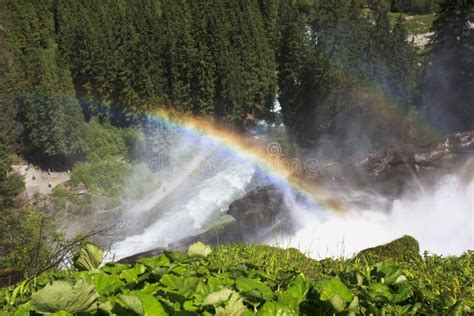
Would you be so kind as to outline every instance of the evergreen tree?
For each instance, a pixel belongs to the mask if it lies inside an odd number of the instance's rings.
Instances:
[[[286,124],[295,131],[298,126],[300,130],[305,129],[302,123],[303,117],[303,109],[305,106],[303,98],[304,86],[308,82],[304,82],[304,74],[307,70],[307,63],[312,53],[312,48],[311,37],[309,36],[305,17],[298,7],[288,2],[282,2],[280,8],[281,36],[278,60],[279,90],[280,89],[279,99]]]
[[[404,24],[404,19],[400,14],[391,34],[393,41],[391,47],[392,52],[388,64],[391,78],[390,83],[390,91],[398,104],[404,108],[407,109],[412,102],[413,93],[416,86],[416,80],[418,73],[416,61],[417,61],[416,49],[407,42],[408,34]]]
[[[440,2],[440,7],[437,18],[433,24],[432,30],[434,34],[430,43],[430,53],[432,57],[432,62],[429,68],[427,78],[426,106],[430,116],[436,125],[446,131],[461,130],[474,130],[474,101],[472,91],[472,73],[474,69],[473,59],[474,51],[472,43],[473,30],[469,23],[473,16],[474,2],[461,0],[449,1]]]
[[[192,66],[193,72],[191,92],[193,101],[193,114],[213,115],[214,111],[214,107],[216,88],[216,66],[211,52],[208,32],[210,28],[211,19],[216,19],[211,12],[214,9],[211,2],[207,0],[191,1],[190,4],[193,14],[193,33],[192,35],[195,40],[195,50],[196,54],[194,62]]]
[[[77,100],[75,100],[70,74],[58,54],[55,39],[55,28],[54,17],[51,10],[52,1],[41,1],[34,5],[29,2],[11,2],[11,8],[17,19],[10,29],[13,48],[15,54],[14,65],[21,75],[17,88],[18,115],[24,125],[24,139],[38,158],[54,157],[61,164],[67,163],[69,159],[77,159],[80,152],[80,140],[82,117],[82,113]]]

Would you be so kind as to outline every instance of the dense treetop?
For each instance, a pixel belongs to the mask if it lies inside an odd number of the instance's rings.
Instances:
[[[243,127],[247,113],[271,108],[277,98],[281,105],[284,121],[296,139],[305,143],[337,130],[342,139],[358,125],[373,131],[375,141],[404,136],[405,123],[393,118],[424,115],[436,122],[436,117],[448,117],[451,124],[446,130],[472,128],[472,30],[467,22],[472,18],[473,6],[469,1],[381,1],[338,0],[334,1],[298,0],[293,1],[261,0],[230,1],[188,0],[52,1],[2,0],[1,40],[2,102],[19,124],[23,152],[35,158],[58,161],[65,165],[85,158],[84,129],[82,125],[93,117],[116,126],[140,125],[142,113],[159,108],[167,108],[202,116],[233,126]],[[433,26],[434,35],[427,54],[420,55],[408,41],[404,18],[400,15],[394,25],[387,15],[391,12],[427,13],[437,10],[437,19]],[[443,84],[446,74],[451,78],[449,84]]]

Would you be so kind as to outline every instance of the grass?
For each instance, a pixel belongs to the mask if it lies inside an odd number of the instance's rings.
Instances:
[[[287,269],[292,270],[299,271],[310,277],[315,277],[321,274],[321,263],[316,260],[307,257],[297,249],[291,248],[285,249],[264,245],[259,245],[239,244],[235,243],[217,247],[212,253],[209,258],[210,262],[216,265],[221,266],[233,267],[238,269],[242,269],[249,265],[255,267],[268,273],[274,273],[278,271]]]

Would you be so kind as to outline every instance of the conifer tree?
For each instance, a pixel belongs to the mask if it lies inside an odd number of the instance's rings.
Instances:
[[[399,105],[407,109],[412,102],[413,93],[416,85],[416,80],[418,71],[416,63],[417,57],[415,48],[410,45],[407,40],[408,36],[403,17],[400,14],[391,34],[393,41],[391,47],[392,54],[390,56],[389,62],[388,64],[391,78],[390,83],[390,89],[391,93],[394,97]]]
[[[430,43],[430,53],[432,57],[432,62],[429,68],[427,78],[427,91],[426,106],[433,121],[441,128],[447,131],[460,130],[469,130],[474,128],[474,101],[472,92],[472,73],[474,69],[473,59],[474,51],[472,44],[473,30],[469,23],[473,16],[474,4],[470,1],[457,0],[451,1],[446,0],[441,2],[437,18],[433,24],[432,30],[434,34]]]
[[[55,42],[55,26],[54,19],[51,9],[52,1],[43,1],[34,5],[26,1],[12,3],[11,8],[17,18],[11,29],[11,39],[15,56],[14,64],[20,71],[22,77],[19,81],[17,89],[18,114],[24,125],[25,141],[30,145],[30,149],[40,158],[55,157],[57,163],[66,163],[79,157],[81,144],[80,140],[82,113],[74,94],[70,74],[59,56]]]

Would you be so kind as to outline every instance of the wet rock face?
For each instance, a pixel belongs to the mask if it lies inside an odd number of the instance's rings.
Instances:
[[[168,245],[168,248],[182,251],[186,251],[189,247],[192,244],[199,241],[215,246],[221,244],[232,242],[241,242],[243,239],[242,235],[239,230],[236,220],[230,215],[226,214],[218,218],[213,222],[205,227],[199,232],[192,236],[179,240]]]
[[[235,218],[238,224],[240,232],[244,235],[245,239],[252,239],[261,236],[273,228],[280,227],[284,227],[288,228],[289,218],[288,219],[289,212],[285,205],[282,192],[273,186],[266,186],[250,192],[240,199],[235,201],[231,204],[227,213]]]
[[[24,271],[19,269],[13,268],[6,268],[1,270],[0,271],[0,287],[7,286],[19,283],[24,277]]]
[[[152,257],[161,255],[162,253],[166,251],[166,248],[159,247],[150,250],[132,255],[121,259],[117,261],[118,263],[127,264],[132,264],[136,263],[139,259],[144,258],[150,258]]]

